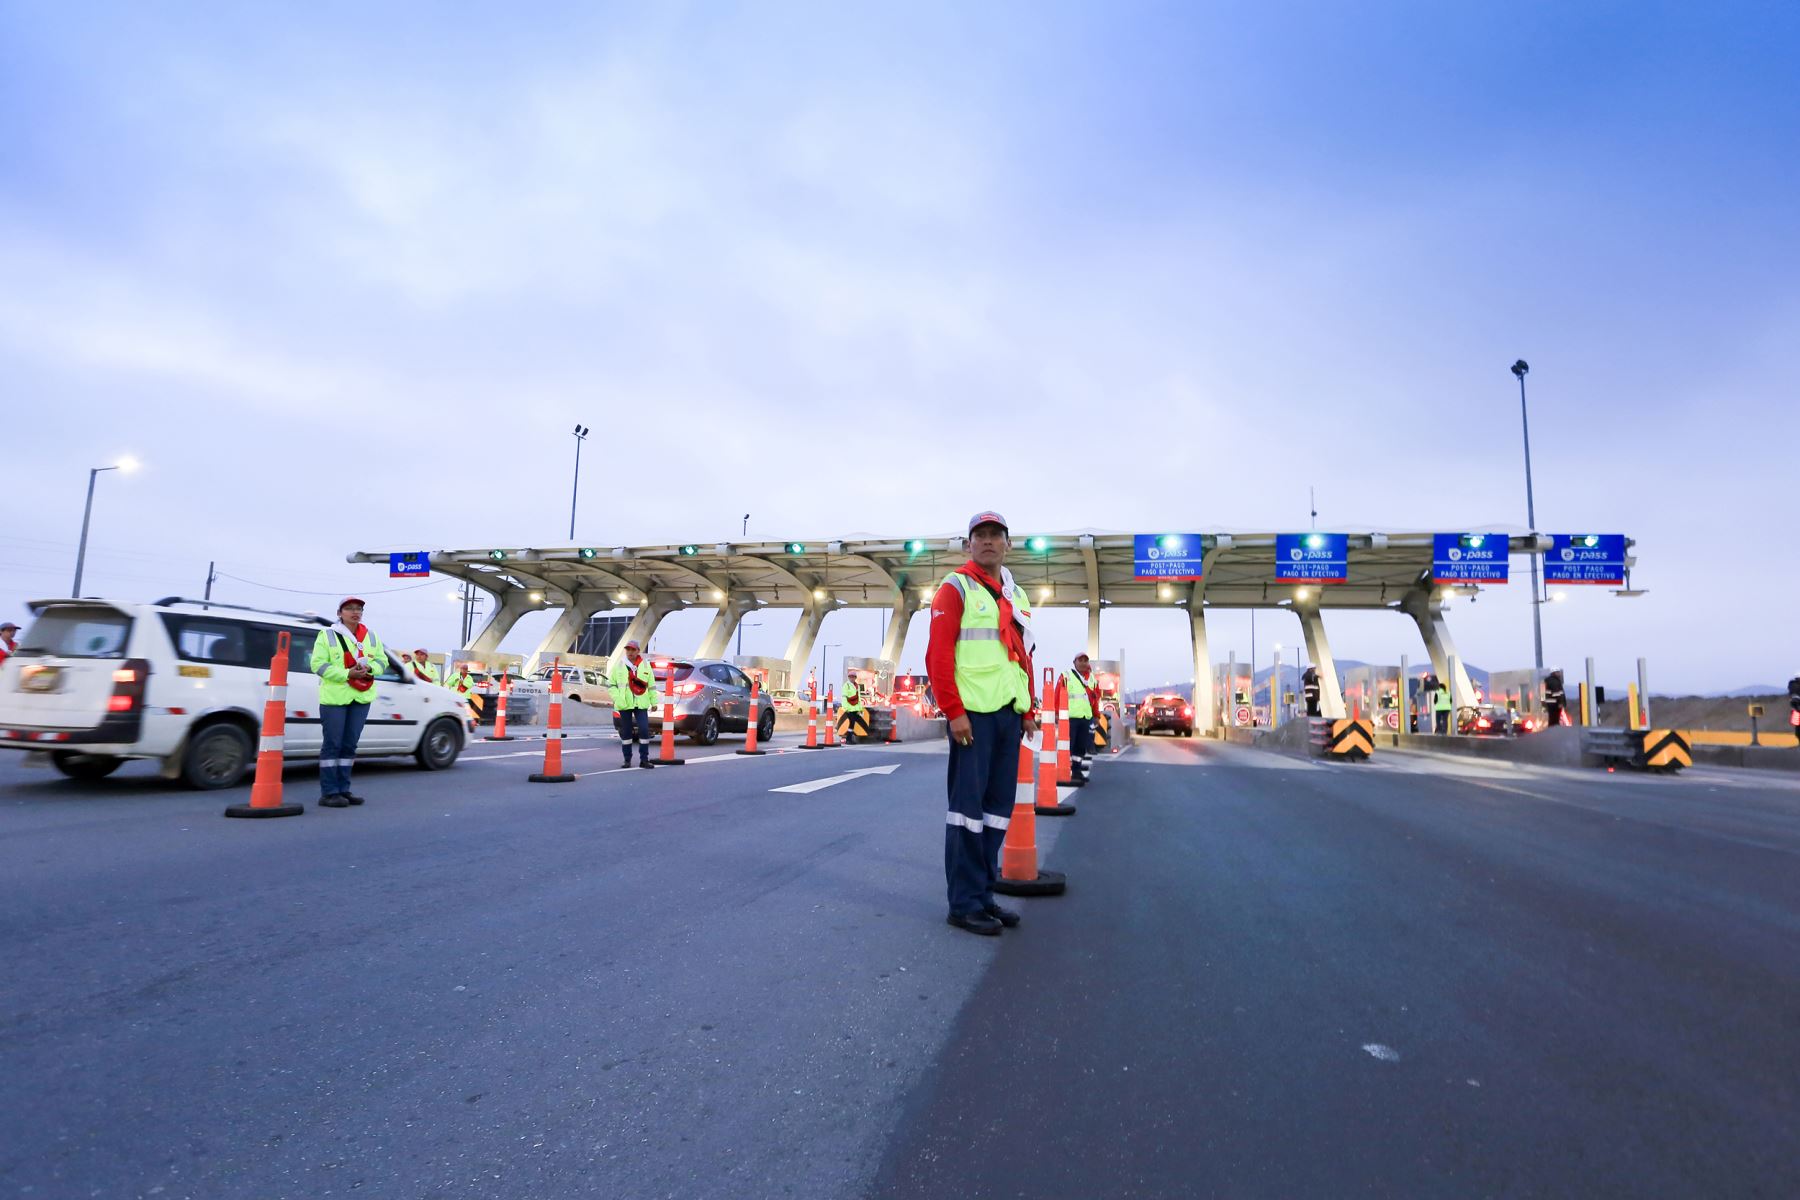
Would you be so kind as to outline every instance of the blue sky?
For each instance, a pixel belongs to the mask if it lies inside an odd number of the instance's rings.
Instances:
[[[194,591],[218,558],[227,600],[326,607],[330,594],[387,587],[345,551],[550,542],[566,535],[570,425],[590,424],[580,539],[605,544],[729,537],[750,510],[753,537],[954,531],[968,511],[996,503],[1029,529],[1305,526],[1307,486],[1318,488],[1321,528],[1449,528],[1525,521],[1513,359],[1529,359],[1540,526],[1625,531],[1639,540],[1641,600],[1582,593],[1548,611],[1547,653],[1621,680],[1644,654],[1660,691],[1782,681],[1800,666],[1789,610],[1800,570],[1763,552],[1791,523],[1800,325],[1797,10],[1779,4],[1127,4],[500,6],[56,6],[0,1],[0,373],[10,484],[0,496],[0,608],[67,590],[86,468],[135,451],[147,470],[101,481],[88,590],[135,597]],[[1529,609],[1520,584],[1459,607],[1455,627],[1470,661],[1497,669],[1529,661]],[[1181,629],[1168,614],[1116,614],[1103,633],[1154,676],[1182,670]],[[381,598],[391,636],[440,646],[454,634],[454,606],[429,587]],[[1389,661],[1421,649],[1398,617],[1347,618],[1333,633],[1340,656]],[[1248,654],[1248,623],[1221,618],[1213,645]],[[786,627],[749,632],[745,649],[779,653]],[[880,619],[851,613],[843,637],[873,643]],[[687,613],[665,635],[678,645],[706,620]],[[1258,652],[1296,632],[1271,616]]]

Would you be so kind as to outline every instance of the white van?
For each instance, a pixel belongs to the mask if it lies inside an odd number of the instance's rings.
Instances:
[[[84,780],[106,777],[130,758],[161,760],[164,776],[209,789],[234,786],[255,761],[270,665],[281,632],[291,635],[284,755],[288,761],[317,759],[322,741],[317,680],[309,660],[318,632],[330,623],[317,615],[284,613],[170,597],[148,604],[92,599],[49,599],[28,604],[36,618],[0,669],[0,747],[46,753],[63,775]],[[381,675],[357,757],[412,755],[428,771],[452,766],[473,730],[466,706],[445,689],[399,672],[398,651],[390,651],[390,667]]]

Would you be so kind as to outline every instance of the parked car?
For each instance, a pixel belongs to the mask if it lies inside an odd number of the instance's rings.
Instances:
[[[561,675],[564,701],[593,703],[610,702],[607,674],[598,668],[563,664],[555,668]],[[515,681],[514,690],[524,693],[547,695],[553,667],[547,664],[540,667],[529,680]]]
[[[804,716],[807,708],[807,703],[792,689],[774,689],[767,693],[774,710],[777,714],[784,714]]]
[[[715,744],[721,732],[747,732],[751,681],[743,671],[727,661],[716,659],[655,659],[652,666],[659,695],[665,693],[667,681],[673,680],[675,730],[699,745]],[[773,707],[759,707],[758,738],[765,741],[774,735],[776,712]],[[651,725],[660,731],[664,707],[659,703],[650,710]]]
[[[1192,737],[1194,732],[1194,712],[1192,704],[1179,694],[1165,694],[1148,696],[1139,706],[1136,719],[1137,733],[1146,734],[1162,729],[1171,730],[1179,736]]]
[[[161,761],[165,775],[205,789],[234,786],[255,761],[272,659],[281,632],[291,635],[284,753],[287,760],[317,759],[322,743],[317,680],[309,659],[319,631],[330,623],[314,615],[277,612],[170,597],[149,604],[93,599],[37,600],[28,605],[36,616],[15,653],[0,665],[0,748],[47,752],[55,769],[74,779],[98,779],[110,775],[129,758]],[[472,731],[465,706],[447,690],[401,673],[397,650],[380,680],[358,752],[359,757],[413,755],[426,770],[452,766]]]

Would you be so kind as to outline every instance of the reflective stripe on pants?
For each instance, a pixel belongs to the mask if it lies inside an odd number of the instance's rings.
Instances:
[[[949,909],[953,914],[970,915],[994,903],[992,888],[998,873],[998,858],[1014,805],[1021,737],[1021,716],[1008,709],[993,713],[968,712],[973,742],[966,747],[950,742],[948,768],[948,807],[945,832],[945,863]]]
[[[348,793],[351,783],[351,772],[357,748],[371,705],[353,702],[345,705],[320,705],[319,713],[323,739],[320,752],[320,778],[321,798]]]

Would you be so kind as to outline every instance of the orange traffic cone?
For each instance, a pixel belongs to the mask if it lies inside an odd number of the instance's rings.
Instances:
[[[1055,708],[1058,734],[1057,783],[1064,786],[1082,786],[1073,779],[1070,749],[1072,741],[1068,701],[1067,679],[1058,673]]]
[[[529,775],[527,781],[539,783],[576,781],[577,775],[562,772],[561,743],[564,736],[562,729],[562,680],[558,660],[553,660],[550,682],[548,728],[546,736],[545,758],[542,772]]]
[[[837,745],[837,725],[842,713],[836,710],[835,703],[834,688],[828,687],[826,692],[824,713],[826,717],[825,736],[825,747],[834,749]]]
[[[1062,803],[1058,797],[1057,784],[1058,740],[1053,698],[1055,693],[1054,670],[1046,667],[1044,681],[1045,695],[1049,697],[1040,727],[1041,744],[1037,759],[1037,794],[1034,808],[1035,815],[1054,816],[1073,815],[1077,810],[1075,805]]]
[[[806,740],[799,748],[805,750],[817,750],[825,748],[819,743],[818,730],[818,707],[816,701],[809,699],[808,708],[808,718]]]
[[[752,676],[752,681],[745,747],[736,752],[740,755],[763,755],[767,752],[758,748],[759,703],[759,680]]]
[[[894,745],[900,741],[898,734],[899,706],[892,706],[890,725],[886,742]]]
[[[1016,781],[1015,804],[1001,852],[1001,872],[992,889],[1001,894],[1025,896],[1060,895],[1066,890],[1066,877],[1061,873],[1039,869],[1035,839],[1035,779],[1038,748],[1027,740],[1020,747]]]
[[[224,810],[225,817],[268,818],[300,815],[305,811],[302,804],[282,804],[285,722],[290,636],[285,630],[277,633],[277,648],[272,658],[251,797],[249,804],[231,805]]]
[[[494,733],[488,737],[486,741],[501,741],[516,740],[506,733],[508,711],[509,677],[504,670],[499,682]]]
[[[675,672],[673,663],[665,663],[665,688],[659,757],[651,760],[656,766],[673,765],[684,765],[685,760],[675,756],[674,749],[675,722],[674,713],[674,678]]]

